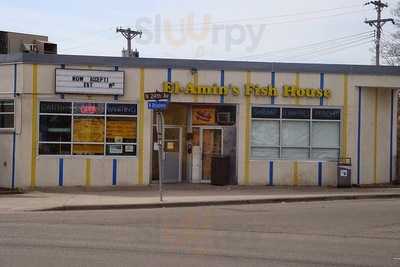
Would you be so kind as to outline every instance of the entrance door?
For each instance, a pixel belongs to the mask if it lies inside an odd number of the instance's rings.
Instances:
[[[216,128],[218,129],[210,128],[201,128],[202,145],[201,143],[202,149],[202,180],[207,181],[211,179],[211,175],[212,157],[214,156],[218,156],[222,155],[223,151],[222,150],[223,146],[222,137],[223,136],[222,132],[222,128]]]
[[[164,133],[165,140],[164,141],[165,160],[164,169],[164,177],[163,182],[170,183],[177,183],[181,182],[181,128],[177,127],[166,127]]]

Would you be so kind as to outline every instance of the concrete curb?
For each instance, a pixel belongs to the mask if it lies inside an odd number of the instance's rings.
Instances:
[[[220,200],[198,201],[173,202],[151,203],[127,204],[116,204],[94,205],[67,205],[43,209],[35,210],[33,211],[61,211],[108,210],[140,209],[150,209],[167,208],[188,207],[215,206],[262,204],[284,203],[305,202],[331,201],[342,200],[351,200],[374,199],[387,199],[400,198],[400,193],[387,193],[383,194],[352,194],[316,196],[274,197],[276,198],[245,199],[235,200]]]
[[[24,192],[20,190],[0,190],[0,196],[3,195],[13,195],[24,194]]]

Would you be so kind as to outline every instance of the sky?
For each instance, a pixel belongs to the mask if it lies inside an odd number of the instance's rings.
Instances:
[[[131,1],[123,0],[106,1],[102,0],[71,0],[65,1],[43,0],[1,0],[0,30],[39,34],[49,36],[49,41],[57,43],[59,54],[120,56],[122,49],[127,47],[126,41],[121,34],[116,33],[116,26],[129,27],[143,32],[141,39],[135,38],[133,45],[140,53],[140,57],[163,58],[180,58],[283,62],[358,64],[373,64],[373,29],[364,23],[365,18],[376,19],[376,12],[372,6],[364,6],[365,1],[353,0],[309,0],[305,1],[293,0],[204,0],[200,1],[164,0]],[[391,16],[391,11],[397,4],[397,0],[390,0],[388,8],[384,10],[384,18]],[[395,30],[394,26],[387,24],[384,29],[386,39]]]

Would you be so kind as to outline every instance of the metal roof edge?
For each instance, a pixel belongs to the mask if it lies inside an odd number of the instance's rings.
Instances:
[[[15,54],[0,54],[0,64],[6,64],[19,63],[23,62],[23,57],[22,53],[19,53]]]
[[[0,63],[13,63],[20,62],[34,64],[67,65],[109,66],[112,67],[116,66],[121,67],[166,68],[210,70],[246,71],[283,72],[320,73],[348,74],[371,75],[400,75],[400,67],[392,66],[355,65],[335,64],[296,63],[266,62],[232,61],[210,60],[182,59],[152,58],[128,58],[120,57],[98,56],[64,55],[34,54],[26,53],[18,53],[20,54],[0,55]]]

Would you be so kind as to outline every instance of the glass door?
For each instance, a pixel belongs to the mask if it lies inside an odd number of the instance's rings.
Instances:
[[[164,131],[164,141],[165,163],[164,170],[164,182],[169,183],[177,183],[181,182],[181,128],[177,127],[169,127],[167,126]]]

